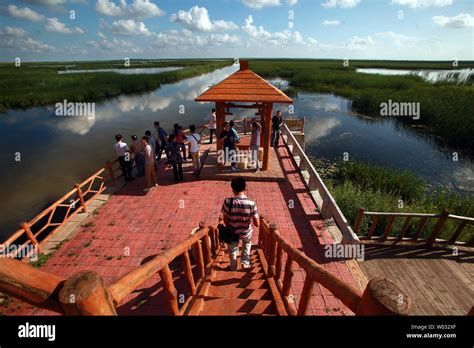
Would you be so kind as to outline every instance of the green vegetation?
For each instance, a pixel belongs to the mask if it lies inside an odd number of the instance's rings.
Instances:
[[[214,61],[187,60],[183,61],[176,60],[172,61],[131,61],[130,68],[141,68],[181,66],[183,69],[155,74],[145,74],[127,75],[110,72],[58,74],[57,70],[64,70],[66,65],[71,66],[76,69],[125,68],[122,61],[95,62],[41,63],[24,63],[19,67],[4,63],[0,64],[0,112],[5,111],[10,108],[25,108],[35,106],[52,105],[65,99],[72,102],[100,101],[123,94],[129,94],[149,91],[159,88],[161,84],[172,83],[187,78],[211,72],[215,70],[233,64],[232,60]]]
[[[380,116],[380,104],[391,99],[394,102],[419,102],[421,115],[420,119],[416,121],[408,117],[400,117],[403,121],[426,126],[445,139],[452,145],[474,149],[474,86],[472,77],[466,84],[459,85],[445,82],[433,84],[424,81],[420,78],[415,76],[389,76],[364,74],[355,72],[357,68],[391,68],[414,69],[453,69],[451,62],[403,62],[381,61],[350,61],[349,67],[344,67],[341,60],[251,60],[252,69],[266,78],[275,77],[280,77],[288,80],[292,88],[315,92],[332,93],[351,99],[353,108],[357,111],[371,115]],[[474,62],[459,62],[457,69],[470,68],[474,67]]]
[[[470,217],[474,216],[474,196],[467,197],[445,192],[437,193],[430,192],[424,180],[406,171],[392,170],[375,165],[367,165],[360,163],[339,162],[335,173],[325,180],[337,203],[349,221],[353,226],[360,206],[369,211],[390,212],[433,213],[439,213],[446,208],[452,214]],[[450,220],[446,224],[440,237],[449,239],[460,223]],[[468,241],[474,238],[474,226],[466,226],[459,240]],[[414,235],[420,219],[413,219],[406,236]],[[359,234],[367,234],[370,226],[369,221],[366,217],[362,222]],[[403,227],[404,219],[395,219],[392,236]],[[381,235],[386,225],[386,220],[382,219],[377,227],[375,234]],[[427,235],[433,228],[437,220],[431,220],[424,230]]]

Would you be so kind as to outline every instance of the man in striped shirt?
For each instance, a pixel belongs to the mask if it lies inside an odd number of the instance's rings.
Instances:
[[[252,222],[257,228],[259,225],[259,218],[256,203],[246,197],[245,193],[246,187],[246,181],[242,178],[233,178],[231,184],[234,195],[234,197],[225,199],[222,208],[225,224],[232,229],[234,233],[239,235],[240,240],[242,240],[242,247],[241,260],[242,268],[247,269],[251,267],[250,262],[250,254],[252,242]],[[231,268],[234,272],[237,268],[238,241],[229,245],[229,253]]]

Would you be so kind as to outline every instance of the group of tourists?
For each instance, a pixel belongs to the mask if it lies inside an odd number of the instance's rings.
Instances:
[[[130,147],[125,143],[121,134],[115,136],[116,142],[114,146],[123,174],[125,181],[135,180],[132,176],[132,161],[135,161],[138,173],[137,177],[146,177],[146,185],[145,192],[158,186],[155,173],[159,161],[164,153],[168,164],[172,166],[175,181],[183,181],[182,163],[187,160],[187,142],[190,160],[191,158],[193,163],[194,174],[198,174],[201,168],[200,153],[201,136],[197,133],[194,125],[189,126],[189,135],[186,135],[182,126],[175,124],[169,135],[160,125],[158,121],[153,123],[156,131],[156,137],[148,129],[140,140],[136,135],[132,135]],[[251,268],[250,261],[250,253],[252,242],[253,225],[259,227],[259,220],[256,202],[249,199],[246,195],[246,181],[242,178],[233,178],[231,184],[233,196],[225,199],[221,211],[223,215],[225,225],[220,226],[226,231],[230,231],[231,237],[227,242],[230,259],[230,270],[237,270],[237,258],[239,251],[239,242],[242,241],[241,266],[245,269]],[[236,152],[236,144],[240,143],[240,138],[235,128],[235,122],[224,122],[224,128],[218,136],[222,139],[226,163],[230,157],[231,167],[233,171],[237,170],[236,157],[230,155],[232,151]],[[262,127],[256,120],[252,125],[250,141],[250,154],[251,162],[256,172],[260,170],[258,155]],[[279,144],[283,119],[280,110],[272,118],[272,132],[270,142],[272,147],[277,148]],[[216,110],[214,108],[208,119],[209,137],[209,143],[213,144],[213,136],[217,136]]]
[[[116,142],[113,147],[118,157],[118,159],[124,178],[126,182],[134,180],[132,173],[133,161],[137,169],[137,177],[145,177],[146,185],[144,191],[146,192],[153,188],[158,186],[155,172],[157,168],[157,164],[165,153],[167,159],[166,164],[172,166],[175,181],[183,181],[183,174],[182,163],[187,161],[187,153],[186,142],[189,149],[189,157],[193,163],[193,173],[198,174],[201,168],[200,157],[200,149],[201,139],[200,135],[196,133],[196,127],[193,125],[189,126],[189,130],[190,134],[187,136],[182,126],[175,124],[169,135],[160,125],[158,121],[153,123],[156,131],[156,138],[149,129],[139,140],[137,135],[132,135],[131,138],[130,148],[120,133],[115,136]]]

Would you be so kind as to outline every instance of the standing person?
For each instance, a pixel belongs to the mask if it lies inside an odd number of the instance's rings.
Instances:
[[[134,154],[134,158],[138,173],[136,176],[141,177],[145,176],[145,157],[143,145],[139,142],[137,136],[132,134],[131,138],[132,142],[131,143],[130,149],[130,153]]]
[[[160,161],[161,159],[162,154],[164,151],[167,158],[167,165],[169,162],[169,153],[167,147],[167,136],[168,136],[165,130],[161,127],[159,122],[157,121],[153,123],[157,131],[158,138],[160,143],[160,145],[157,156],[157,160]]]
[[[245,196],[246,182],[244,178],[234,178],[231,182],[231,186],[234,196],[230,198],[226,198],[223,203],[221,211],[224,217],[224,222],[226,226],[231,228],[234,233],[238,235],[242,243],[241,264],[243,268],[247,269],[251,267],[250,262],[250,254],[252,242],[252,231],[253,233],[252,222],[258,229],[259,225],[259,218],[256,203]],[[230,267],[233,272],[237,269],[237,258],[239,241],[229,244]]]
[[[236,138],[236,143],[239,143],[240,142],[240,138],[238,134],[236,129],[235,128],[235,122],[231,120],[229,123],[231,129],[234,134],[235,140]]]
[[[208,118],[209,126],[208,124],[209,130],[209,135],[210,137],[209,144],[212,144],[213,142],[213,134],[217,136],[216,131],[217,127],[216,118],[216,109],[213,108],[211,113]]]
[[[175,123],[174,128],[175,142],[179,145],[179,149],[183,152],[183,161],[186,161],[186,147],[185,142],[187,138],[185,134],[184,135],[183,127]]]
[[[279,109],[274,117],[273,115],[272,122],[272,131],[271,146],[275,148],[279,146],[279,142],[281,130],[280,130],[282,123],[283,125],[283,121],[280,110]]]
[[[148,145],[150,145],[156,157],[156,146],[157,142],[156,138],[152,135],[151,131],[147,130],[145,133],[145,135],[148,139]]]
[[[257,172],[261,169],[259,168],[258,151],[260,146],[260,142],[261,126],[258,122],[253,122],[252,125],[252,129],[250,145],[251,157],[252,165],[256,166],[255,167],[255,171]]]
[[[176,181],[181,181],[183,180],[183,176],[182,167],[183,158],[181,154],[181,146],[176,141],[176,136],[173,134],[171,134],[168,139],[168,144],[170,155],[170,161],[173,167],[173,172],[175,180]]]
[[[144,149],[145,157],[145,170],[146,184],[146,188],[142,191],[147,192],[152,188],[159,186],[156,182],[155,167],[154,169],[155,159],[155,153],[154,153],[148,137],[144,136],[142,139],[142,145]]]
[[[118,159],[125,181],[131,181],[135,178],[132,177],[132,164],[128,145],[123,141],[123,137],[120,133],[115,136],[116,142],[113,147],[118,157]]]
[[[224,164],[230,161],[231,163],[231,170],[236,172],[237,168],[237,164],[235,159],[236,155],[235,150],[235,145],[236,141],[234,133],[231,129],[229,122],[224,122],[224,128],[220,135],[220,139],[223,139],[224,144]]]
[[[200,149],[201,139],[200,135],[196,133],[196,128],[194,125],[190,125],[189,128],[191,133],[189,137],[188,138],[189,152],[191,155],[193,163],[194,170],[194,174],[199,174],[200,166],[201,168],[200,157]]]

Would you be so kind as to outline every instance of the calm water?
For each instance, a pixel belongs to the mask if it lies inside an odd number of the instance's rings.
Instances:
[[[0,173],[0,187],[3,193],[0,202],[0,235],[4,236],[16,231],[19,222],[30,219],[55,200],[72,188],[74,184],[86,178],[103,165],[106,160],[115,158],[112,146],[116,132],[121,132],[128,142],[131,134],[142,135],[147,128],[153,131],[153,121],[158,120],[168,131],[176,121],[186,127],[192,124],[200,125],[205,123],[212,104],[195,104],[194,98],[235,71],[236,67],[230,67],[163,87],[154,92],[135,96],[124,96],[96,105],[96,115],[94,119],[83,117],[56,117],[53,108],[34,108],[0,114],[0,162],[2,166]],[[295,101],[295,117],[306,117],[307,152],[316,156],[332,160],[342,158],[343,152],[348,152],[351,159],[374,162],[395,168],[406,168],[425,177],[434,184],[444,185],[464,191],[473,191],[474,164],[461,155],[459,162],[453,162],[450,158],[451,151],[445,149],[431,137],[423,135],[390,120],[375,120],[352,113],[347,100],[330,95],[301,93]],[[236,110],[236,117],[252,116],[253,110]],[[15,155],[18,151],[21,155],[21,161],[15,162]],[[181,105],[186,109],[184,115],[178,112]],[[282,111],[286,112],[286,106],[281,106]],[[276,81],[277,86],[285,81]]]
[[[362,68],[360,69],[356,69],[356,72],[368,74],[375,74],[393,76],[398,76],[409,75],[418,76],[427,81],[433,83],[445,81],[451,82],[462,83],[466,82],[470,79],[474,78],[474,69],[467,69],[445,70],[412,70],[390,69],[368,68]]]
[[[140,68],[118,69],[102,69],[80,70],[59,70],[57,74],[64,74],[85,73],[108,72],[112,72],[129,75],[132,74],[155,74],[165,72],[173,71],[182,69],[182,67],[166,67],[162,68]]]

